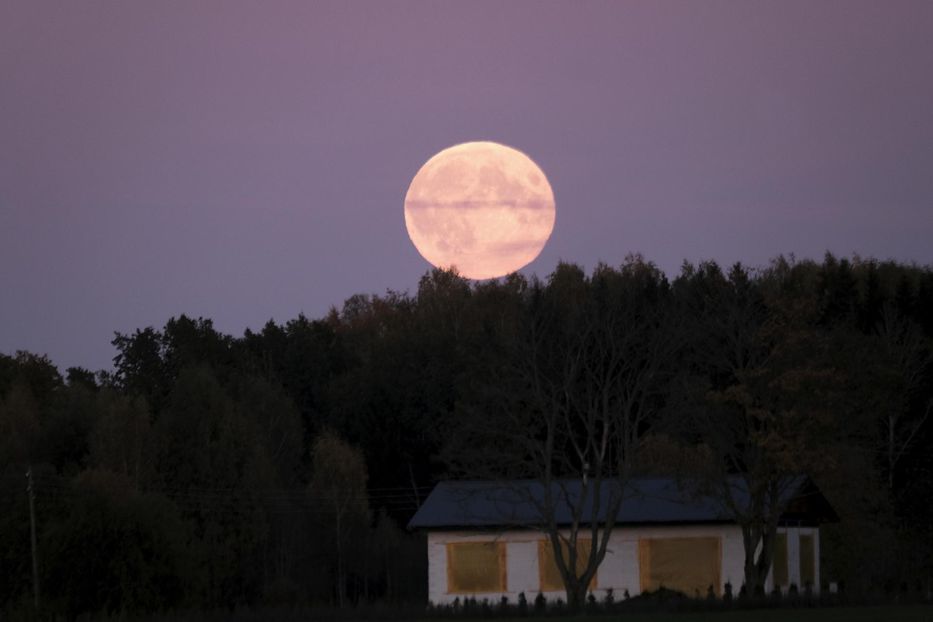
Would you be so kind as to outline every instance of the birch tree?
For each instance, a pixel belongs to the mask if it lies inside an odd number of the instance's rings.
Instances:
[[[338,606],[343,607],[347,596],[348,559],[354,540],[369,524],[369,508],[366,489],[367,473],[365,463],[361,453],[331,432],[324,432],[315,440],[312,450],[312,479],[309,487],[310,497],[317,509],[325,530],[329,532],[335,555],[335,595]]]
[[[881,430],[879,449],[884,459],[888,488],[894,490],[896,467],[904,455],[911,448],[933,411],[933,398],[921,403],[917,398],[924,390],[928,370],[933,363],[933,348],[918,325],[901,316],[892,306],[886,304],[877,330],[882,358],[880,375],[886,378],[889,387],[888,398],[878,407]]]

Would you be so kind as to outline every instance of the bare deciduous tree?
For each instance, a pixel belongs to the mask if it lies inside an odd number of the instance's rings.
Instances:
[[[663,378],[672,357],[674,343],[659,302],[667,293],[667,284],[662,274],[653,266],[633,256],[619,270],[600,265],[588,279],[577,266],[562,264],[545,286],[535,281],[524,293],[524,314],[505,337],[508,363],[488,371],[489,375],[476,389],[476,402],[464,407],[449,456],[459,472],[505,482],[512,478],[530,478],[540,483],[539,494],[527,494],[526,501],[536,509],[537,518],[527,526],[542,530],[549,541],[571,607],[580,607],[603,558],[623,500],[623,492],[639,444],[658,409]],[[582,540],[589,540],[589,548],[580,546]]]
[[[708,451],[710,467],[695,480],[698,493],[716,499],[741,527],[744,547],[744,585],[749,593],[761,592],[771,567],[778,524],[794,489],[801,484],[800,476],[821,462],[826,469],[825,441],[838,412],[841,378],[828,362],[828,340],[809,326],[815,311],[810,304],[781,292],[791,277],[789,267],[779,264],[753,284],[743,268],[735,266],[726,277],[716,269],[685,273],[683,286],[697,288],[699,295],[684,295],[685,301],[702,301],[703,308],[688,306],[681,312],[691,319],[697,339],[717,346],[693,348],[700,382],[690,387],[689,373],[677,416],[687,425],[692,442],[700,442]],[[709,378],[720,378],[713,385]]]

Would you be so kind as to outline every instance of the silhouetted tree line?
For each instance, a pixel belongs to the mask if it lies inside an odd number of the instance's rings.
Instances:
[[[728,474],[751,473],[767,496],[775,475],[806,470],[833,504],[841,521],[823,528],[822,575],[854,591],[884,592],[931,581],[933,566],[933,270],[912,265],[828,256],[821,262],[778,259],[762,270],[687,263],[673,280],[638,256],[617,267],[599,266],[589,275],[573,264],[561,264],[545,281],[517,276],[473,284],[446,270],[427,273],[414,294],[356,295],[320,319],[299,318],[234,337],[217,332],[209,319],[171,318],[165,326],[116,335],[113,372],[69,368],[63,376],[46,357],[23,352],[0,356],[0,578],[0,601],[6,611],[28,611],[33,601],[27,468],[31,471],[42,609],[72,617],[88,611],[130,612],[236,606],[424,602],[427,582],[424,538],[403,528],[437,479],[454,476],[540,476],[530,442],[565,424],[570,434],[546,459],[555,476],[577,476],[586,465],[574,463],[572,439],[625,408],[624,438],[609,455],[619,473],[704,474],[711,485]],[[752,528],[768,517],[748,517],[748,538],[758,538],[766,555],[747,561],[746,582],[770,564],[768,536]],[[588,412],[586,417],[559,422],[564,412]],[[557,395],[573,396],[547,415]],[[612,407],[585,409],[597,399]]]

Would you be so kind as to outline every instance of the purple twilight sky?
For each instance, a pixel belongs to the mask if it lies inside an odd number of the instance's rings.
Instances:
[[[49,355],[60,366],[111,367],[112,333],[163,323],[176,314],[211,317],[219,329],[235,334],[299,315],[320,316],[352,294],[414,289],[428,267],[406,236],[402,204],[411,177],[434,152],[467,140],[496,140],[527,152],[547,172],[557,200],[557,222],[549,244],[525,272],[547,275],[561,258],[591,267],[599,260],[618,265],[629,252],[641,252],[673,276],[684,259],[763,265],[780,253],[819,259],[825,251],[933,263],[933,1],[583,2],[121,2],[6,0],[0,5],[0,353],[24,349]]]

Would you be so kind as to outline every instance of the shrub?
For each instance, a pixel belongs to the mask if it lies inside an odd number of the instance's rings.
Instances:
[[[521,614],[525,614],[527,612],[528,606],[527,600],[524,592],[519,592],[517,599],[517,603],[518,609]]]
[[[543,594],[544,593],[539,592],[534,601],[534,610],[537,612],[541,612],[545,610],[547,604],[546,599]]]
[[[91,612],[130,612],[156,611],[181,605],[190,582],[187,549],[190,544],[190,535],[175,506],[159,495],[137,493],[124,478],[105,471],[88,471],[78,476],[74,483],[74,499],[64,514],[50,521],[41,537],[44,557],[42,584],[47,587],[47,600],[53,608],[69,617]]]

